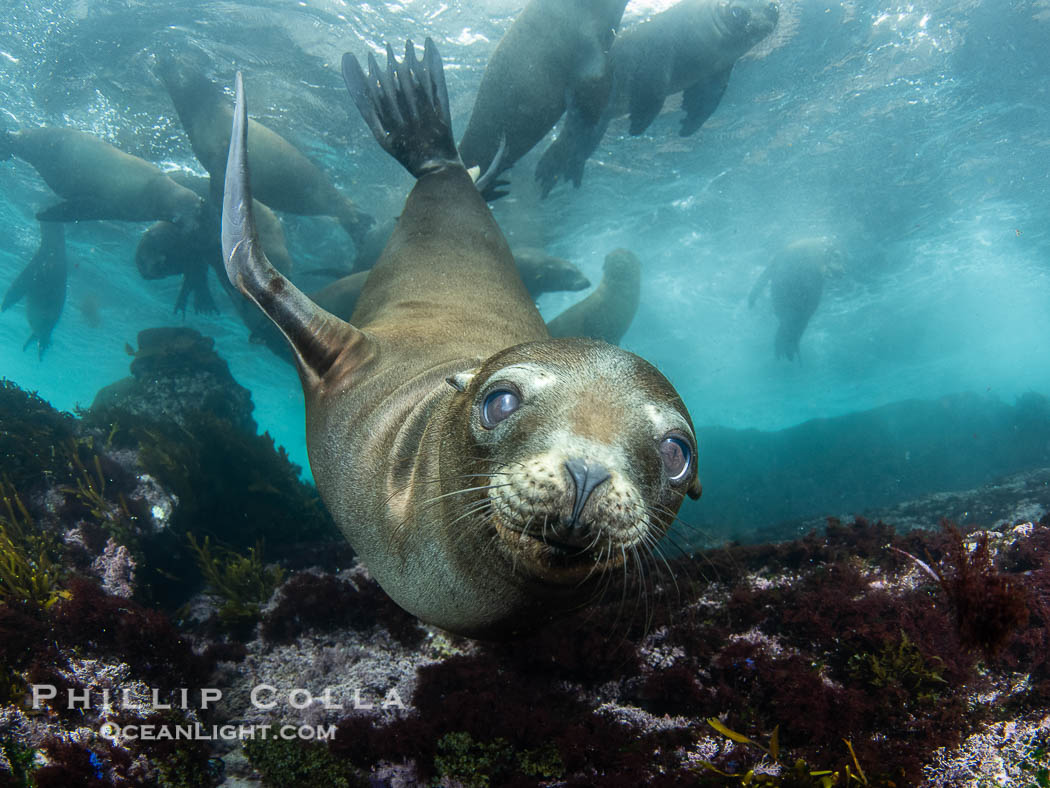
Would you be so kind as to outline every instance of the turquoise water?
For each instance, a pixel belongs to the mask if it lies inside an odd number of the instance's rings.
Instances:
[[[622,345],[656,363],[681,391],[697,424],[771,430],[905,400],[973,390],[1009,401],[1028,390],[1050,395],[1050,236],[1046,228],[1050,189],[1050,7],[1044,2],[891,3],[783,2],[777,32],[738,63],[717,112],[695,136],[679,139],[676,99],[641,137],[629,137],[625,120],[614,122],[587,169],[582,189],[560,188],[541,202],[530,184],[538,149],[514,168],[512,195],[494,207],[512,243],[540,245],[575,262],[597,283],[605,254],[620,245],[633,250],[643,262],[642,306]],[[251,113],[313,157],[343,191],[380,219],[397,214],[412,180],[376,146],[346,95],[337,67],[343,51],[362,54],[388,40],[435,38],[445,60],[457,136],[464,129],[485,64],[522,1],[361,3],[329,2],[69,2],[14,4],[0,17],[0,124],[9,129],[40,125],[77,127],[166,168],[202,173],[150,61],[157,50],[203,49],[213,62],[213,77],[229,85],[236,67],[245,73]],[[67,305],[44,358],[20,349],[28,333],[22,306],[0,315],[0,373],[65,409],[89,405],[98,388],[128,374],[127,344],[145,327],[183,323],[213,337],[237,379],[252,391],[258,420],[305,467],[300,385],[292,369],[256,344],[225,302],[220,315],[172,314],[179,280],[142,281],[134,267],[134,251],[146,224],[86,222],[66,227],[70,266]],[[773,256],[790,241],[812,235],[829,235],[843,251],[843,271],[831,280],[802,340],[800,364],[773,358],[775,323],[767,297],[749,311],[747,293]],[[30,165],[14,159],[0,165],[0,285],[12,281],[38,246],[36,212],[56,200]],[[352,259],[352,243],[331,220],[283,215],[290,251],[302,270]],[[631,0],[624,28],[673,3]],[[550,318],[585,293],[544,295],[540,308]]]

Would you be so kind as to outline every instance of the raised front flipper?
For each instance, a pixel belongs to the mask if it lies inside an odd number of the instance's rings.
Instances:
[[[579,188],[582,182],[585,162],[598,147],[611,119],[610,114],[606,111],[595,124],[588,120],[577,104],[570,103],[561,129],[556,138],[544,152],[536,166],[535,177],[540,184],[542,197],[545,198],[560,180],[571,180],[575,188]]]
[[[668,92],[671,70],[670,54],[659,50],[656,46],[648,46],[643,48],[634,61],[625,85],[628,96],[629,118],[629,133],[636,136],[644,132],[659,114],[663,107]]]
[[[697,131],[715,111],[723,96],[727,87],[731,72],[732,65],[723,71],[708,79],[693,84],[683,91],[682,108],[686,114],[682,121],[680,136],[689,136]]]
[[[452,135],[448,95],[440,56],[433,41],[428,37],[425,41],[423,61],[417,60],[413,42],[407,41],[404,59],[398,64],[391,47],[387,44],[387,67],[383,75],[372,53],[368,55],[369,72],[366,76],[356,58],[350,53],[343,54],[342,73],[350,95],[379,144],[415,177],[451,166],[463,166]]]
[[[359,366],[369,355],[371,342],[362,332],[320,308],[273,267],[266,257],[260,245],[253,215],[247,158],[247,122],[242,75],[238,72],[236,80],[236,100],[224,191],[221,238],[226,271],[231,283],[265,312],[281,331],[291,346],[305,387],[319,388],[328,376],[344,374]]]

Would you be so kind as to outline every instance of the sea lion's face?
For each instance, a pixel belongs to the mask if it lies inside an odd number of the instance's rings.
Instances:
[[[770,0],[724,0],[719,3],[715,13],[715,20],[726,38],[735,41],[742,47],[741,52],[746,51],[771,34],[777,23],[779,16],[779,4]]]
[[[549,292],[562,291],[577,291],[582,290],[590,286],[590,282],[574,264],[559,258],[548,258],[540,269],[539,278],[545,285],[544,290]]]
[[[699,496],[697,444],[688,414],[671,384],[649,363],[614,346],[589,340],[565,339],[516,346],[489,359],[463,386],[470,410],[466,452],[477,459],[478,487],[485,487],[484,527],[492,529],[493,542],[513,563],[515,570],[549,584],[577,583],[627,562],[640,565],[672,522],[686,493]]]
[[[180,240],[182,235],[173,223],[162,221],[154,224],[143,234],[137,246],[135,258],[136,265],[142,277],[148,280],[160,279],[182,273],[184,269],[184,261],[180,255]]]

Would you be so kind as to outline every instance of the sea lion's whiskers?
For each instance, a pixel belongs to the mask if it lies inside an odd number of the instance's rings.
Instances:
[[[395,527],[395,532],[408,526],[412,519],[418,517],[438,504],[440,499],[457,493],[468,492],[474,490],[485,490],[503,486],[503,484],[474,488],[467,490],[462,490],[429,499],[419,504],[420,509],[408,517],[402,519]],[[483,508],[491,505],[491,501],[486,497],[479,499],[470,505]],[[461,516],[451,523],[449,525],[459,521],[463,517]],[[461,535],[461,538],[466,538]]]
[[[426,507],[446,498],[471,492],[484,491],[510,486],[512,484],[504,482],[503,483],[464,488],[456,490],[426,499],[420,502],[420,506]]]
[[[678,584],[670,564],[660,548],[660,543],[662,539],[667,538],[666,534],[660,537],[656,536],[657,528],[653,526],[651,519],[647,519],[647,524],[648,528],[644,530],[641,536],[641,542],[647,546],[650,555],[654,561],[654,573],[658,568],[656,561],[657,557],[666,569],[668,574],[678,591]]]
[[[603,558],[605,551],[607,547],[611,549],[611,544],[607,538],[606,543],[598,553],[587,574],[577,585],[583,585],[600,567],[603,577],[606,573],[606,562]],[[600,531],[591,543],[583,552],[590,552],[594,548],[601,536]]]
[[[450,522],[449,525],[453,525],[465,518],[476,514],[490,507],[488,501],[483,501],[474,504]]]

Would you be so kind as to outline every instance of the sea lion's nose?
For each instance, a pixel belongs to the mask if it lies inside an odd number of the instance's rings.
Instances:
[[[574,458],[565,461],[564,465],[573,480],[575,487],[575,496],[573,512],[569,526],[572,527],[576,525],[580,514],[594,489],[611,477],[610,473],[604,466],[597,462]]]

